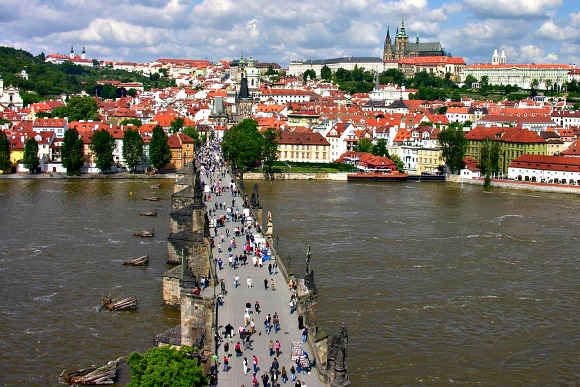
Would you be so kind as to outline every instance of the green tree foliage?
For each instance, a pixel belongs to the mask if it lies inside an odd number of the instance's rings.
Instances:
[[[130,88],[127,92],[127,94],[128,96],[133,98],[134,97],[137,95],[137,90],[133,88]]]
[[[0,170],[4,173],[9,173],[11,169],[10,152],[10,143],[9,139],[7,135],[4,131],[0,131]]]
[[[464,82],[464,87],[470,89],[472,88],[474,83],[477,83],[477,78],[476,78],[471,74],[467,76]]]
[[[39,150],[38,144],[34,137],[30,137],[25,143],[23,158],[23,164],[29,171],[29,173],[33,173],[37,169],[40,164],[40,160],[38,154],[38,148]]]
[[[170,125],[170,129],[171,133],[175,133],[179,132],[183,129],[185,121],[186,120],[182,117],[176,117],[171,121]]]
[[[354,151],[357,152],[372,153],[373,147],[372,141],[371,140],[367,138],[363,138],[358,141],[354,148]]]
[[[400,158],[399,156],[395,154],[392,154],[388,156],[389,159],[396,163],[396,167],[397,171],[402,172],[404,172],[404,163]]]
[[[98,107],[95,99],[89,96],[72,96],[65,106],[55,108],[50,114],[51,117],[68,117],[69,121],[90,120],[100,120],[100,117],[98,113]]]
[[[102,129],[93,133],[92,142],[90,147],[94,154],[96,158],[96,167],[100,169],[102,174],[109,170],[113,164],[113,153],[115,146],[115,141],[112,135],[106,129]]]
[[[373,145],[372,150],[372,154],[376,156],[387,157],[389,157],[389,153],[387,149],[386,140],[381,138],[377,140],[376,144]]]
[[[196,141],[197,144],[200,140],[199,132],[197,131],[196,127],[192,126],[188,126],[184,128],[182,132],[190,137]]]
[[[265,75],[269,76],[270,75],[274,75],[278,74],[278,71],[274,70],[273,66],[271,65],[269,65],[266,72],[265,71]]]
[[[264,140],[262,152],[262,156],[264,164],[265,169],[267,173],[272,173],[274,164],[279,158],[278,145],[279,144],[277,140],[279,134],[272,128],[268,128],[263,134]]]
[[[309,77],[312,80],[316,79],[316,74],[314,70],[312,69],[307,69],[303,74],[303,79],[304,83],[306,83]]]
[[[441,131],[438,136],[439,141],[442,152],[442,157],[451,173],[458,173],[464,166],[463,157],[464,159],[467,148],[467,141],[461,125],[457,123],[451,123],[448,128]]]
[[[248,170],[257,166],[262,159],[262,153],[264,141],[264,136],[257,130],[258,122],[252,119],[245,119],[238,124],[233,126],[225,132],[222,142],[222,150],[225,158],[231,162],[234,169],[238,169],[243,172]]]
[[[328,81],[332,79],[332,72],[330,68],[326,65],[324,65],[321,69],[321,79],[326,80]]]
[[[80,175],[80,169],[83,165],[85,160],[84,157],[84,145],[82,140],[79,135],[77,130],[74,128],[66,131],[61,149],[61,158],[62,164],[67,170],[67,175]]]
[[[129,387],[153,387],[162,386],[203,387],[208,385],[209,381],[208,377],[204,375],[202,368],[198,363],[198,361],[191,356],[192,348],[183,346],[178,350],[167,346],[162,346],[149,349],[145,354],[140,354],[134,351],[127,359],[131,372],[132,382],[127,385]]]
[[[127,129],[124,131],[122,151],[123,158],[130,170],[134,172],[135,167],[139,164],[143,156],[143,140],[138,130],[136,129]]]
[[[500,147],[498,142],[492,140],[488,137],[486,137],[483,142],[480,152],[479,167],[481,171],[485,176],[484,186],[488,188],[491,184],[491,174],[498,174],[500,170],[499,161]]]
[[[394,69],[388,69],[380,74],[379,77],[380,84],[386,85],[387,84],[391,84],[400,85],[403,83],[404,79],[404,74],[400,70]]]
[[[121,125],[132,125],[138,128],[142,125],[142,121],[136,118],[127,118],[118,123]]]
[[[168,143],[168,139],[167,135],[163,129],[160,125],[156,125],[153,130],[151,139],[149,147],[149,157],[152,165],[157,171],[164,167],[170,162],[171,158],[171,152]]]

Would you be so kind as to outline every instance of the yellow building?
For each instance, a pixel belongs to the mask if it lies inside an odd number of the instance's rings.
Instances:
[[[320,163],[326,163],[330,162],[330,144],[320,133],[306,132],[281,132],[278,140],[279,161],[305,162]]]
[[[419,148],[417,156],[417,174],[428,173],[437,173],[439,170],[439,166],[443,164],[442,158],[441,157],[442,153],[441,149],[433,148]]]

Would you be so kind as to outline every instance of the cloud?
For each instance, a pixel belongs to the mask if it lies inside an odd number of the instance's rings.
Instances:
[[[464,0],[465,8],[471,11],[478,17],[505,19],[509,19],[513,18],[518,19],[526,18],[541,19],[546,17],[547,11],[562,5],[563,0],[496,0],[492,1],[478,0]]]
[[[537,30],[536,35],[539,37],[546,39],[563,41],[564,40],[568,40],[571,38],[577,38],[579,35],[579,30],[569,26],[562,28],[559,27],[550,20],[548,20],[542,24],[540,28]]]

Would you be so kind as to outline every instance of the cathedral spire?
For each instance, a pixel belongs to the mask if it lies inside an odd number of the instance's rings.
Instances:
[[[419,32],[417,29],[416,36],[416,44],[419,44]]]

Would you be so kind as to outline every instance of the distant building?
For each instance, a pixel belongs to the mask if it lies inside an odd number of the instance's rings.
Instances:
[[[69,55],[67,56],[59,54],[50,54],[45,58],[45,62],[48,62],[56,64],[61,64],[67,62],[78,65],[90,67],[94,66],[93,61],[89,59],[87,59],[85,47],[83,46],[82,52],[80,56],[76,55],[73,46],[71,46],[71,50]]]
[[[499,56],[497,50],[495,48],[492,58],[492,64],[474,64],[466,66],[460,74],[460,78],[461,82],[465,82],[466,78],[471,75],[480,82],[483,77],[487,77],[489,85],[514,85],[524,89],[530,89],[533,83],[537,82],[537,88],[546,90],[554,86],[561,87],[568,79],[572,66],[564,64],[507,64],[504,50]]]
[[[357,68],[362,68],[368,71],[376,72],[380,73],[384,71],[384,63],[382,59],[378,57],[343,57],[339,58],[310,60],[298,60],[290,62],[289,66],[288,75],[293,76],[300,76],[307,70],[313,69],[317,78],[321,77],[320,71],[324,66],[328,66],[333,73],[337,71],[340,68],[351,71]]]
[[[405,31],[404,20],[402,20],[401,27],[397,29],[394,45],[392,42],[389,29],[387,29],[387,33],[384,44],[383,55],[383,60],[386,61],[398,60],[406,58],[437,56],[446,56],[440,42],[420,43],[418,31],[415,42],[416,43],[409,43],[409,36]]]
[[[19,108],[23,108],[23,101],[20,95],[20,90],[13,86],[9,86],[5,88],[4,85],[3,79],[0,75],[0,104],[3,105],[9,109]],[[4,110],[1,108],[0,106],[0,110]]]

